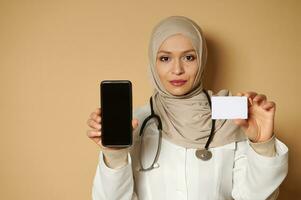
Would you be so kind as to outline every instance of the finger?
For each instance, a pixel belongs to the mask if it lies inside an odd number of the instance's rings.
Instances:
[[[247,97],[252,99],[258,94],[256,92],[250,91],[245,93],[244,92],[244,96],[248,96]]]
[[[276,104],[273,102],[266,102],[262,107],[263,109],[268,110],[272,109],[276,109]]]
[[[239,91],[239,95],[244,96],[246,96],[248,99],[248,107],[252,106],[253,105],[253,101],[251,100],[258,94],[255,92],[249,91],[251,92],[244,92],[246,93],[240,92]]]
[[[91,113],[90,118],[99,123],[101,122],[101,119],[100,114],[99,116],[96,112],[92,112],[94,113]]]
[[[235,119],[233,120],[235,124],[240,126],[245,129],[249,126],[248,125],[247,120],[243,119]]]
[[[99,130],[101,129],[101,124],[91,119],[88,119],[87,123],[91,128]]]
[[[98,145],[101,147],[102,147],[101,137],[100,136],[101,136],[101,132],[94,130],[91,130],[87,131],[87,133],[88,137]],[[99,135],[99,136],[95,136],[95,135]]]
[[[94,112],[91,113],[90,117],[94,116],[97,115],[95,116],[100,116],[101,112],[101,109],[100,108],[96,108]]]
[[[99,123],[101,122],[101,117],[99,116],[97,116],[95,120],[98,124]]]
[[[133,119],[132,121],[132,125],[133,129],[136,129],[138,126],[138,120],[137,119]]]
[[[88,130],[87,133],[86,133],[89,138],[101,137],[99,136],[101,136],[101,132],[96,130]]]
[[[257,104],[261,104],[264,100],[265,102],[267,98],[266,95],[260,94],[259,94],[255,96],[253,100],[253,101],[259,103]]]
[[[252,105],[253,105],[252,99],[258,94],[255,92],[249,91],[251,92],[239,93],[243,96],[246,96],[248,99],[248,107]]]
[[[251,98],[248,98],[248,108],[253,105],[253,102]]]
[[[100,115],[95,112],[93,112],[90,114],[90,118],[96,121],[100,116]]]
[[[101,113],[101,109],[100,108],[96,108],[95,113],[98,115],[102,114]]]
[[[238,96],[243,96],[243,93],[241,92],[239,92],[235,95]]]
[[[239,92],[235,95],[237,96],[241,96],[240,97],[244,96],[248,96],[244,94],[246,93],[240,92]],[[246,97],[248,98],[248,107],[249,107],[253,104],[251,98]]]

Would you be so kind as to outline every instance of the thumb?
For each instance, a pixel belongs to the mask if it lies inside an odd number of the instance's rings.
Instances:
[[[248,128],[248,124],[246,120],[244,119],[235,119],[233,120],[235,124],[241,126],[244,130]]]
[[[133,119],[132,121],[132,125],[133,129],[136,129],[138,126],[138,120],[137,119]]]

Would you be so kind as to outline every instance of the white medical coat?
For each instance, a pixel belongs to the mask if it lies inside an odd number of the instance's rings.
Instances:
[[[145,200],[228,200],[232,199],[243,200],[262,200],[266,199],[270,196],[277,196],[277,189],[286,176],[288,171],[288,148],[276,138],[276,156],[272,157],[267,157],[257,154],[250,145],[248,140],[238,142],[234,142],[220,147],[210,148],[213,157],[207,161],[202,161],[195,156],[196,149],[185,148],[174,144],[162,138],[160,154],[158,161],[159,167],[147,172],[143,172],[139,171],[139,156],[140,144],[138,135],[142,122],[150,113],[150,107],[147,105],[135,111],[134,115],[139,121],[139,125],[134,134],[134,143],[128,156],[128,164],[118,169],[111,169],[104,163],[102,151],[99,155],[99,161],[93,183],[92,194],[93,200],[130,200],[134,199]],[[145,130],[146,139],[144,143],[146,151],[142,154],[142,160],[144,164],[150,164],[153,160],[147,157],[153,157],[156,150],[158,132],[157,127],[154,123],[150,123]]]

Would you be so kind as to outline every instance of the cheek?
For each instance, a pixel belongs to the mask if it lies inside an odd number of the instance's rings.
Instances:
[[[186,71],[189,73],[189,77],[194,80],[194,79],[196,76],[198,71],[198,67],[196,63],[195,65],[189,66],[188,70]]]
[[[196,63],[192,63],[188,64],[186,68],[186,72],[190,74],[189,75],[197,74],[198,70],[198,64]]]
[[[193,72],[193,77],[195,78],[197,74],[198,70],[198,68],[197,66]]]
[[[195,63],[193,70],[194,77],[197,75],[199,68],[197,63]]]
[[[168,72],[168,67],[166,66],[162,66],[164,65],[157,64],[156,68],[157,72],[158,75],[161,80],[161,81],[165,81],[163,80],[167,78],[164,78],[167,76]]]

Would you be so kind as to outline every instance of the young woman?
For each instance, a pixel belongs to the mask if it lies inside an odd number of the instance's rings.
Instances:
[[[276,199],[278,194],[278,187],[287,175],[288,167],[288,148],[275,137],[274,128],[275,103],[268,100],[265,95],[252,92],[237,93],[237,96],[247,96],[249,101],[248,114],[248,119],[224,120],[211,120],[210,98],[212,91],[203,89],[202,79],[207,57],[206,43],[200,27],[189,18],[181,16],[171,16],[161,21],[153,30],[149,46],[149,53],[150,71],[155,90],[148,104],[136,110],[134,114],[133,127],[134,144],[131,148],[121,149],[104,148],[101,144],[100,108],[92,112],[87,123],[92,129],[87,132],[88,137],[100,146],[101,150],[93,186],[92,196],[94,200],[128,200],[132,199],[147,200],[181,200],[249,199],[251,200]],[[229,91],[223,90],[214,95],[227,96],[231,95]],[[146,122],[146,118],[151,115],[151,119]]]

